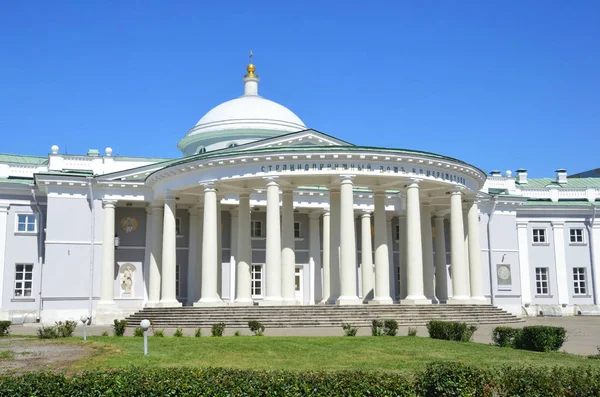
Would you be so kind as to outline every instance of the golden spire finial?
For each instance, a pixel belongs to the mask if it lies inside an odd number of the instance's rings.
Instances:
[[[253,53],[251,50],[249,56],[250,62],[247,67],[247,74],[245,77],[247,78],[252,77],[256,77],[258,76],[254,74],[254,72],[256,69],[253,63],[252,62]]]

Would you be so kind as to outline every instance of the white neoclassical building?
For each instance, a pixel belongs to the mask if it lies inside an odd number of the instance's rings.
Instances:
[[[491,303],[520,315],[552,314],[565,315],[598,313],[600,294],[600,221],[596,219],[596,206],[600,197],[600,178],[567,178],[565,170],[558,170],[556,179],[527,179],[527,171],[485,174],[481,169],[456,159],[428,152],[358,146],[309,128],[290,109],[259,96],[254,64],[249,64],[245,75],[243,95],[211,109],[177,144],[184,156],[173,160],[114,156],[108,147],[102,156],[96,149],[84,155],[63,155],[55,145],[47,157],[0,154],[0,316],[18,322],[65,320],[89,313],[95,323],[102,324],[145,307],[248,305],[315,305],[405,304],[410,305]]]

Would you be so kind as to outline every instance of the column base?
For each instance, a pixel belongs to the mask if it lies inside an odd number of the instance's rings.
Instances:
[[[260,301],[258,303],[259,306],[281,306],[282,304],[282,298],[278,297],[267,297]]]
[[[254,305],[254,301],[251,299],[238,299],[231,303],[230,302],[230,306],[252,306]]]
[[[356,296],[341,296],[336,299],[335,304],[339,306],[356,305],[362,305],[362,300],[360,299]]]
[[[470,299],[471,304],[481,304],[479,305],[489,304],[488,299],[483,296],[472,296]]]
[[[182,303],[174,299],[170,300],[164,299],[166,300],[161,300],[158,305],[158,307],[165,308],[170,308],[181,307],[182,305]]]
[[[391,305],[394,303],[391,297],[376,297],[371,300],[365,303],[372,305]]]
[[[424,296],[408,296],[404,299],[400,300],[400,304],[407,305],[428,305],[432,304],[432,301]]]
[[[326,304],[336,304],[336,303],[339,298],[338,296],[332,296],[327,299]]]
[[[145,307],[150,308],[155,308],[160,307],[159,305],[159,301],[148,301],[145,306]]]
[[[286,306],[293,306],[298,305],[301,303],[295,299],[296,298],[292,299],[285,298],[281,301],[281,305]]]
[[[199,301],[194,303],[192,307],[216,307],[227,306],[227,303],[223,302],[220,298],[201,298]]]
[[[452,297],[447,300],[447,304],[465,305],[471,303],[471,300],[469,296],[455,296],[457,297]]]

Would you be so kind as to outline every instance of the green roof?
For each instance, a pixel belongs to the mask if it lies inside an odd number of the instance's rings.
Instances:
[[[558,184],[554,178],[540,178],[536,179],[528,179],[528,183],[524,184],[516,184],[522,189],[542,189],[547,187],[568,188],[600,188],[600,178],[569,178],[568,183],[564,184]]]
[[[555,202],[548,200],[529,200],[524,203],[524,205],[529,206],[573,206],[590,207],[594,204],[586,200],[560,200]]]
[[[0,183],[12,183],[29,185],[33,185],[33,179],[29,178],[0,178]]]
[[[18,164],[39,165],[44,165],[48,164],[48,157],[34,156],[21,155],[5,154],[0,154],[0,163],[14,163]]]

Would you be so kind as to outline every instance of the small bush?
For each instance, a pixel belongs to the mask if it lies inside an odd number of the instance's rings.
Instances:
[[[392,319],[388,319],[384,321],[383,335],[386,336],[396,336],[397,334],[398,328],[398,324],[396,320]]]
[[[113,323],[113,332],[114,336],[116,336],[120,337],[124,335],[126,328],[127,324],[127,320],[119,320],[115,319]]]
[[[265,328],[263,324],[256,320],[252,320],[248,322],[248,325],[251,331],[254,332],[255,336],[263,336]]]
[[[499,326],[493,329],[492,338],[495,345],[501,347],[515,347],[515,339],[520,331],[520,329],[513,328],[505,326]]]
[[[415,327],[409,327],[408,330],[408,336],[417,336],[417,328]]]
[[[484,391],[489,388],[489,384],[491,381],[491,375],[486,371],[466,364],[453,362],[436,362],[427,365],[425,371],[417,375],[416,384],[418,395],[427,397],[442,396],[467,396],[478,397],[486,395]]]
[[[136,327],[134,330],[134,337],[142,337],[144,336],[144,332],[143,328],[139,327]]]
[[[566,330],[562,327],[537,325],[535,326],[525,326],[517,335],[515,339],[515,347],[521,349],[542,352],[558,351],[562,346],[566,339]]]
[[[241,336],[241,332],[238,330],[236,330],[234,334],[234,336]],[[261,335],[262,337],[262,334]]]
[[[176,331],[175,331],[173,336],[176,337],[184,337],[182,328],[177,328]]]
[[[108,331],[102,331],[104,332],[100,335],[104,337],[110,336],[109,335]]]
[[[381,336],[382,334],[383,322],[380,320],[372,320],[371,331],[371,335],[374,336]]]
[[[7,336],[11,333],[10,332],[11,321],[0,321],[0,337]]]
[[[434,320],[428,321],[427,327],[430,337],[434,339],[452,340],[455,341],[467,342],[471,340],[474,333],[477,329],[477,326],[459,322],[450,322]]]
[[[355,327],[348,323],[344,323],[346,324],[342,324],[342,327],[346,336],[356,336],[357,333],[359,328],[357,327]]]
[[[56,331],[58,335],[58,337],[71,337],[76,329],[77,323],[78,322],[66,320],[64,323],[60,321],[56,322],[55,325]]]
[[[55,326],[41,326],[41,327],[37,329],[37,334],[38,338],[43,339],[54,339],[59,337],[59,335]]]
[[[156,337],[164,337],[164,330],[162,329],[154,329],[153,332],[153,336]]]
[[[225,327],[226,329],[226,324],[221,322],[222,323],[217,323],[212,325],[211,330],[211,335],[214,337],[222,337],[224,333]]]
[[[202,332],[201,328],[197,328],[195,331],[195,332],[194,336],[196,337],[200,337],[202,336]]]

